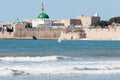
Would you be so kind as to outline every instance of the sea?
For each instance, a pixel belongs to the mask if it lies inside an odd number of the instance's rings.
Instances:
[[[120,41],[110,40],[83,40],[68,40],[61,42],[57,42],[57,40],[0,40],[0,80],[119,80],[120,78]]]

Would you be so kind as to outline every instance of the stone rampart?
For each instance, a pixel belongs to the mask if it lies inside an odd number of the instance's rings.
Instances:
[[[15,34],[14,32],[14,37],[17,39],[58,39],[59,35],[60,37],[61,30],[55,29],[43,29],[35,28],[31,29],[33,28],[30,28],[26,29],[20,29],[16,30]]]
[[[120,40],[120,27],[118,26],[113,28],[107,27],[109,28],[102,28],[90,29],[72,28],[72,29],[70,28],[66,29],[56,28],[46,27],[30,28],[25,28],[25,26],[23,23],[19,23],[14,25],[14,30],[13,32],[1,31],[0,34],[0,39],[58,39],[61,33],[62,30],[64,35],[65,40],[77,40],[85,38],[85,39],[98,40]]]
[[[113,28],[103,29],[85,29],[86,37],[86,39],[97,40],[120,40],[120,29],[118,26],[117,28]]]
[[[14,33],[12,32],[0,32],[0,39],[14,39]]]

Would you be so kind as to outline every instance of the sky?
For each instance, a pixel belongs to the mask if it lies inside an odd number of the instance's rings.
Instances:
[[[99,13],[100,16],[102,20],[108,20],[113,17],[120,16],[120,0],[0,0],[0,21],[16,21],[18,17],[20,21],[24,20],[25,19],[36,19],[40,12],[42,2],[43,2],[45,9],[45,13],[47,13],[49,15],[50,19],[68,19],[72,18],[75,19],[78,15],[93,16],[96,12]]]

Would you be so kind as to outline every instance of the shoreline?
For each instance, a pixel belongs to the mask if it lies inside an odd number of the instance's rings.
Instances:
[[[64,40],[67,41],[120,41],[120,39],[91,39],[83,38],[85,39],[72,40]],[[0,39],[1,40],[59,40],[57,39],[20,39],[8,38],[2,38],[4,39]]]

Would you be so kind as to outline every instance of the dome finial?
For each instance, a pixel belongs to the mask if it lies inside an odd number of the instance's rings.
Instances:
[[[41,12],[38,16],[39,19],[49,19],[49,17],[44,11],[44,6],[42,2],[41,7]]]
[[[41,9],[41,13],[44,13],[44,6],[42,2]]]

